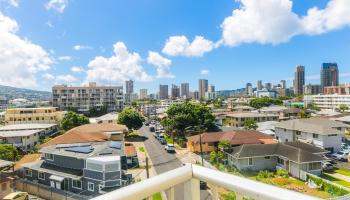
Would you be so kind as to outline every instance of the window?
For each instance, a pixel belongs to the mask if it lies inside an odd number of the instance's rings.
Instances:
[[[94,191],[94,183],[90,182],[88,182],[88,190],[90,191]]]
[[[54,158],[53,154],[51,154],[45,153],[45,159],[51,161],[55,160],[54,159]]]
[[[119,163],[114,163],[116,164],[106,164],[105,167],[105,171],[108,172],[112,172],[119,171],[120,170]]]
[[[318,134],[313,133],[313,138],[318,138]]]
[[[270,156],[266,156],[263,158],[267,159],[270,159]]]
[[[299,135],[297,136],[301,135],[301,132],[300,131],[296,131],[296,135]]]
[[[38,172],[38,179],[45,180],[45,176],[44,172]]]
[[[25,174],[26,176],[30,176],[31,178],[32,174],[32,170],[28,169],[25,169]]]
[[[72,180],[72,187],[78,189],[82,189],[82,182],[79,180]]]
[[[253,158],[248,158],[248,165],[251,166],[253,165]]]
[[[321,168],[321,163],[320,162],[317,162],[313,163],[309,163],[309,169],[307,170],[320,170]]]
[[[284,165],[284,160],[278,157],[277,159],[277,163],[283,165]]]
[[[102,165],[88,162],[86,163],[86,167],[88,170],[97,171],[103,171],[103,166]]]

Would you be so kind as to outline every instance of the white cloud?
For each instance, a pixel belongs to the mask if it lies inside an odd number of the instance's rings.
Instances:
[[[293,2],[290,0],[236,0],[242,4],[239,9],[233,10],[232,15],[226,18],[221,25],[222,31],[222,37],[221,42],[226,45],[231,46],[236,46],[245,43],[277,44],[289,41],[294,36],[304,34],[310,35],[319,34],[338,29],[350,25],[350,4],[348,0],[330,0],[325,9],[313,8],[309,9],[306,16],[299,16],[292,11]]]
[[[48,27],[53,28],[53,23],[52,25],[51,21],[47,21],[46,24]]]
[[[77,51],[84,50],[90,50],[94,49],[90,46],[84,45],[76,45],[72,47],[74,48],[73,49]]]
[[[7,0],[8,4],[9,4],[14,7],[18,7],[19,5],[19,0]]]
[[[18,25],[16,21],[4,15],[0,11],[0,64],[0,84],[18,87],[32,88],[37,86],[36,77],[37,73],[48,70],[53,62],[49,55],[41,46],[34,44],[27,39],[23,39],[16,35],[17,30],[19,29]]]
[[[59,59],[57,60],[64,61],[69,61],[73,58],[70,56],[61,56],[57,58]]]
[[[46,80],[54,80],[55,78],[52,74],[48,73],[46,73],[41,76]]]
[[[186,36],[181,35],[183,36],[172,36],[168,38],[164,47],[162,51],[165,54],[172,56],[179,56],[196,57],[201,56],[205,53],[209,52],[215,48],[215,44],[212,41],[208,40],[201,36],[196,36],[194,40],[190,43]]]
[[[170,71],[171,60],[161,56],[158,52],[150,51],[148,53],[147,62],[150,64],[154,65],[156,68],[157,74],[157,78],[173,78],[175,77]]]
[[[122,82],[126,80],[131,79],[139,81],[151,81],[152,77],[146,73],[141,65],[141,58],[138,53],[132,52],[134,53],[128,52],[127,48],[123,42],[117,42],[114,46],[114,53],[111,57],[107,58],[102,56],[98,56],[96,57],[88,63],[87,78],[87,82],[94,81],[98,82],[99,81],[104,82],[108,81],[113,82]]]
[[[209,75],[210,71],[209,73],[209,70],[204,69],[202,70],[201,70],[200,74],[203,75]]]
[[[68,4],[68,0],[50,0],[45,6],[47,10],[53,9],[54,10],[60,13],[63,13],[65,8],[66,8]]]
[[[73,66],[71,69],[72,72],[79,73],[84,71],[85,70],[81,67],[77,66]]]
[[[58,75],[55,80],[56,85],[57,84],[61,83],[65,84],[77,82],[78,80],[73,76],[69,74],[65,74],[67,75]]]

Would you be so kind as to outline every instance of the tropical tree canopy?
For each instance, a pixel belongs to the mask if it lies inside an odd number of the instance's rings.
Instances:
[[[66,131],[76,127],[84,124],[88,124],[89,123],[89,119],[86,116],[78,114],[72,111],[68,111],[70,112],[66,113],[61,121],[61,128]]]
[[[142,116],[132,108],[131,107],[127,107],[123,109],[123,110],[118,116],[118,123],[121,124],[125,125],[131,130],[137,130],[141,128],[143,124],[144,119],[143,116]]]

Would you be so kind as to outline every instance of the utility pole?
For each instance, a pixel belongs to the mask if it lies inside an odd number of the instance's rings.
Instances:
[[[202,147],[202,132],[200,132],[199,136],[200,142],[199,140],[200,144],[200,148],[201,162],[202,166],[204,166],[203,154]]]
[[[149,170],[148,157],[146,157],[146,170],[147,180],[149,177]]]

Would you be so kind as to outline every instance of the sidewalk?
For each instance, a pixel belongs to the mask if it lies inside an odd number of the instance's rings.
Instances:
[[[339,179],[350,183],[350,177],[348,176],[343,175],[338,173],[334,173],[332,174],[326,173],[329,174],[331,176],[332,176]]]

